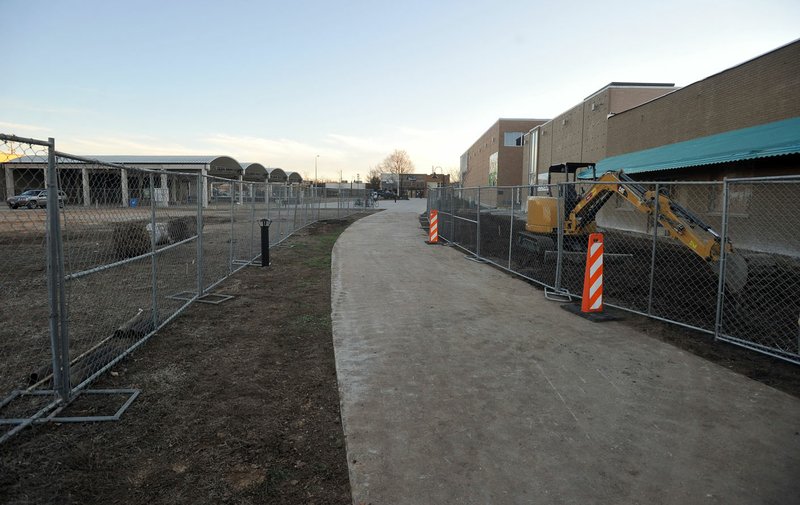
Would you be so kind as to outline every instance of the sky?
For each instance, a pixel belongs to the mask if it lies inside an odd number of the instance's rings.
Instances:
[[[126,154],[176,155],[185,154],[221,155],[297,172],[308,178],[325,179],[361,179],[395,149],[407,150],[418,172],[457,170],[460,155],[500,117],[552,118],[612,81],[663,82],[687,85],[800,38],[800,3],[795,0],[728,1],[674,0],[665,2],[619,1],[392,1],[154,0],[0,0],[0,31],[3,43],[3,71],[0,80],[0,132],[36,138],[55,137],[58,150],[81,155]]]

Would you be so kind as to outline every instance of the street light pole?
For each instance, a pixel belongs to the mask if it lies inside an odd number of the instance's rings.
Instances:
[[[314,180],[315,186],[316,186],[318,182],[317,173],[317,168],[319,155],[317,154],[315,157],[315,176]]]

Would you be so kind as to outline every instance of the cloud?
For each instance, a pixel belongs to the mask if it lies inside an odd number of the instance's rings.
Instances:
[[[43,132],[49,130],[46,128],[38,126],[19,123],[3,122],[0,121],[0,130],[12,131],[16,134],[28,132]]]
[[[373,138],[352,136],[333,133],[326,134],[325,142],[336,145],[343,146],[352,150],[354,149],[363,154],[378,154],[386,152],[385,141]]]
[[[113,136],[101,137],[94,137],[89,139],[64,137],[56,140],[56,145],[59,151],[76,154],[95,155],[201,155],[210,153],[197,148],[167,142],[162,138],[143,136],[117,137]]]

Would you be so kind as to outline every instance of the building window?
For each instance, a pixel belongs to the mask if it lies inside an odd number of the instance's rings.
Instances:
[[[524,132],[504,132],[504,146],[508,147],[523,146],[523,138]]]

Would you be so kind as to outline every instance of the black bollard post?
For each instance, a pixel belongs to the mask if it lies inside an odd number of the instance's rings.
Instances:
[[[271,219],[260,219],[261,241],[261,266],[264,267],[269,266],[270,262],[269,253],[269,228],[271,223]]]

